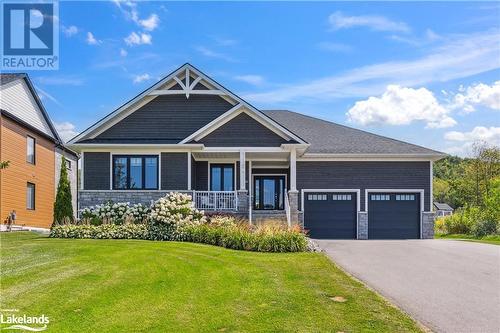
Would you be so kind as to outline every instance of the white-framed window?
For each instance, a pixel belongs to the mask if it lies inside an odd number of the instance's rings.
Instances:
[[[326,201],[327,199],[327,195],[325,194],[308,194],[308,197],[307,197],[309,201]]]
[[[396,201],[414,201],[415,199],[415,195],[413,194],[397,194],[396,197]]]
[[[26,208],[29,210],[35,210],[35,184],[29,182],[27,183],[26,194]]]
[[[67,159],[66,160],[66,165],[68,170],[71,170],[72,166],[71,161]]]
[[[35,149],[36,143],[35,138],[31,137],[32,136],[27,136],[26,147],[26,161],[31,164],[35,164],[36,153]]]
[[[372,194],[370,197],[372,201],[389,201],[390,199],[390,195],[388,194]]]
[[[333,194],[332,196],[332,200],[337,201],[348,201],[352,200],[352,195],[350,194]]]

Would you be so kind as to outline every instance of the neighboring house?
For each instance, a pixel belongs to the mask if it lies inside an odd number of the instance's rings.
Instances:
[[[247,216],[251,223],[261,223],[265,218],[282,219],[291,224],[300,224],[316,238],[433,238],[432,185],[432,163],[445,155],[440,152],[289,111],[259,110],[189,64],[185,64],[102,119],[70,141],[70,147],[81,153],[82,185],[79,195],[79,209],[108,201],[149,203],[173,190],[193,194],[195,206],[206,211],[228,211]]]
[[[440,217],[445,216],[452,215],[454,210],[452,207],[445,203],[434,202],[434,210],[436,214],[436,216]]]
[[[65,147],[41,102],[27,74],[0,74],[0,161],[10,161],[9,167],[0,171],[0,223],[4,224],[12,211],[16,212],[15,225],[22,226],[49,228],[53,221],[53,207],[59,178],[61,162],[61,156],[65,156],[68,161],[68,173],[72,188],[74,209],[76,213],[77,187],[77,154]]]

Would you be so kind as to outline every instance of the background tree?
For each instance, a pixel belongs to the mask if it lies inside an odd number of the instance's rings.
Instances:
[[[73,214],[72,197],[70,183],[68,177],[65,157],[63,155],[61,162],[61,166],[60,177],[58,186],[57,191],[56,200],[54,204],[54,217],[53,226],[68,220],[73,221]]]
[[[8,167],[10,163],[10,161],[0,161],[0,169],[4,169]]]

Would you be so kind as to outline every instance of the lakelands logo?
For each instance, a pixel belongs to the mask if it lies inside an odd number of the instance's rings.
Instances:
[[[45,331],[49,322],[49,317],[44,315],[36,316],[29,316],[25,314],[18,314],[19,310],[15,309],[5,309],[0,311],[0,330],[18,330],[34,332],[38,332]]]
[[[3,3],[1,12],[2,36],[1,68],[12,70],[32,70],[36,69],[49,70],[58,69],[59,36],[58,33],[58,7],[56,2],[46,3],[31,3],[24,2],[20,3]]]

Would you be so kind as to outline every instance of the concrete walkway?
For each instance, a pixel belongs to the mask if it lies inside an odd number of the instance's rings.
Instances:
[[[489,332],[500,333],[500,246],[452,240],[373,240],[364,241],[352,240],[317,240],[318,244],[339,266],[377,291],[427,327],[436,332]]]

